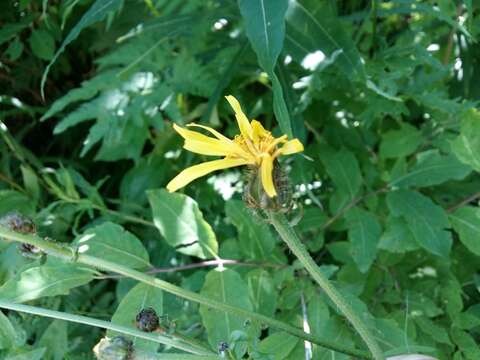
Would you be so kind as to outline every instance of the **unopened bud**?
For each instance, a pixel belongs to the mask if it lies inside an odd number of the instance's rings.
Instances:
[[[141,310],[136,317],[136,325],[139,330],[146,332],[152,332],[158,329],[159,325],[159,317],[154,309],[149,307]]]

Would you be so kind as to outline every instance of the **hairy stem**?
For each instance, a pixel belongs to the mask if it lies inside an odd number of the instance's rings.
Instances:
[[[364,323],[340,293],[325,276],[321,271],[304,246],[294,231],[290,226],[285,216],[281,213],[270,210],[267,210],[268,216],[272,224],[286,244],[321,288],[348,320],[364,341],[375,360],[384,360],[385,358],[377,342]]]
[[[48,255],[62,258],[64,259],[91,266],[95,268],[119,274],[158,288],[183,298],[217,310],[225,312],[282,330],[292,335],[332,350],[343,353],[363,359],[371,359],[370,354],[362,350],[354,349],[335,342],[328,341],[313,335],[305,333],[301,329],[263,315],[217,301],[201,295],[181,288],[170,283],[116,263],[99,258],[79,253],[73,248],[67,245],[44,240],[37,236],[33,235],[16,233],[0,226],[0,237],[11,240],[28,244],[35,246],[43,251]]]
[[[0,299],[0,308],[46,317],[78,323],[115,331],[124,334],[152,341],[179,349],[191,353],[199,355],[215,355],[213,352],[206,348],[202,347],[195,343],[187,343],[184,339],[180,340],[172,337],[160,334],[143,332],[135,329],[88,317],[31,306],[28,305],[18,304],[8,301]]]

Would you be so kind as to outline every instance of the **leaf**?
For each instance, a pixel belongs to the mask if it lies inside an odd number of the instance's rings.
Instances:
[[[46,348],[41,347],[43,348],[38,348],[30,351],[26,350],[27,351],[20,350],[22,351],[16,351],[13,353],[8,354],[4,359],[5,360],[40,360],[44,359],[44,355],[46,351]]]
[[[75,25],[64,40],[60,47],[56,52],[42,74],[41,85],[41,92],[43,98],[44,96],[44,88],[48,74],[52,65],[54,64],[59,56],[72,41],[75,40],[83,29],[101,20],[111,12],[117,11],[123,2],[122,0],[96,0],[94,4],[89,9],[82,17],[79,22]]]
[[[448,257],[452,243],[451,234],[445,229],[450,227],[447,216],[444,210],[433,202],[432,200],[417,192],[405,190],[401,190],[388,193],[387,198],[387,203],[390,210],[393,215],[403,217],[407,222],[409,227],[413,234],[415,239],[423,248],[432,253],[444,257]]]
[[[51,323],[42,335],[40,339],[36,345],[38,347],[43,347],[46,349],[45,358],[56,360],[61,360],[65,359],[65,356],[68,351],[67,323],[66,321],[55,320],[51,322]]]
[[[35,212],[35,207],[31,200],[25,195],[17,191],[13,190],[0,190],[0,217],[8,213],[15,211],[20,213],[26,216],[33,216]]]
[[[418,243],[415,240],[414,236],[405,220],[401,218],[390,216],[387,220],[386,228],[380,239],[378,247],[393,253],[402,253],[418,249],[419,247]]]
[[[452,154],[445,156],[440,155],[438,150],[431,150],[417,154],[417,164],[406,174],[397,178],[390,182],[390,186],[408,186],[423,187],[437,185],[441,184],[449,180],[461,180],[471,173],[471,168],[468,166],[463,164]]]
[[[42,29],[38,29],[33,31],[29,39],[30,47],[34,55],[43,60],[51,60],[54,54],[55,48],[55,42],[51,35],[46,31]]]
[[[283,332],[277,332],[271,335],[270,335],[264,339],[259,343],[257,348],[260,353],[272,356],[276,360],[281,360],[286,358],[293,350],[299,341],[299,339],[293,336]]]
[[[458,347],[467,359],[469,360],[480,359],[480,349],[475,339],[466,332],[461,330],[456,327],[452,327],[450,332],[453,341]]]
[[[68,294],[70,289],[89,283],[93,278],[94,272],[90,269],[74,265],[61,263],[60,261],[50,261],[52,263],[33,267],[21,272],[6,282],[0,289],[1,298],[7,300],[20,303],[47,296],[55,296]]]
[[[416,323],[422,331],[431,336],[437,342],[446,344],[451,345],[451,342],[449,338],[448,333],[446,329],[438,325],[433,321],[426,317],[416,317],[415,320]]]
[[[474,254],[480,256],[480,211],[478,207],[466,206],[458,209],[453,213],[448,216],[454,229],[459,235],[460,241]]]
[[[402,123],[401,128],[397,130],[390,130],[383,135],[379,151],[381,157],[385,159],[390,158],[398,158],[407,156],[415,152],[420,145],[423,139],[421,133],[413,126],[407,123]]]
[[[254,311],[273,318],[276,308],[277,298],[278,294],[274,285],[273,280],[269,273],[262,269],[258,269],[249,272],[246,277],[246,281],[248,286],[250,298],[254,308]]]
[[[480,112],[474,109],[471,109],[462,116],[460,128],[460,135],[453,141],[451,145],[453,153],[457,156],[460,161],[470,166],[477,171],[480,171],[480,139],[477,135],[480,131]]]
[[[351,254],[360,271],[364,273],[368,271],[376,257],[377,251],[377,246],[379,242],[382,229],[377,219],[373,214],[358,207],[354,207],[346,213],[347,224],[349,229],[348,234],[349,240],[351,244]]]
[[[220,270],[214,269],[207,274],[201,294],[207,297],[232,306],[236,306],[251,311],[253,307],[249,297],[249,291],[247,285],[236,271],[229,269]],[[200,314],[202,318],[202,322],[206,329],[210,345],[216,350],[220,342],[229,342],[230,337],[234,331],[245,331],[245,319],[240,318],[226,312],[220,311],[200,305]]]
[[[137,314],[143,309],[148,308],[153,308],[159,317],[164,314],[163,301],[163,293],[160,289],[141,283],[134,287],[123,297],[111,319],[112,323],[134,328]],[[133,341],[136,349],[155,352],[158,348],[158,344],[154,342],[129,336],[128,338]],[[107,336],[113,337],[119,335],[126,336],[110,330],[107,331]]]
[[[366,77],[363,64],[354,42],[345,31],[343,25],[328,4],[322,4],[315,0],[290,0],[286,18],[286,31],[285,46],[287,53],[300,63],[310,54],[316,54],[320,51],[329,58],[336,52],[340,53],[337,58],[339,68],[348,76],[364,80]]]
[[[245,21],[247,35],[259,61],[260,65],[267,73],[272,80],[274,112],[281,128],[283,133],[287,134],[289,137],[293,137],[288,109],[284,98],[282,86],[274,70],[278,57],[282,49],[285,35],[285,16],[288,6],[288,0],[239,0],[240,11]]]
[[[176,248],[181,253],[205,259],[217,256],[218,250],[218,246],[215,234],[210,226],[205,220],[195,201],[186,195],[177,193],[170,193],[163,189],[146,191],[152,210],[152,214],[155,225],[169,245]]]
[[[0,311],[0,349],[8,349],[14,346],[16,343],[17,338],[15,330],[10,321],[3,313],[4,312]]]
[[[271,256],[275,243],[275,239],[270,229],[267,225],[256,220],[254,217],[255,216],[250,210],[246,208],[243,202],[238,200],[231,200],[226,203],[225,207],[226,215],[235,226],[237,228],[240,247],[240,251],[249,259],[254,259],[258,260],[267,259]]]
[[[95,256],[112,262],[119,263],[125,266],[136,269],[144,269],[150,267],[149,256],[147,251],[140,240],[135,236],[122,228],[122,226],[110,222],[106,222],[102,224],[89,229],[75,239],[73,244],[78,247],[79,253]]]
[[[335,151],[328,149],[321,150],[321,160],[325,167],[326,171],[336,186],[337,193],[340,195],[341,201],[336,202],[336,207],[341,208],[347,203],[353,200],[357,195],[361,187],[363,181],[358,162],[354,155],[349,151],[342,149],[339,151]]]

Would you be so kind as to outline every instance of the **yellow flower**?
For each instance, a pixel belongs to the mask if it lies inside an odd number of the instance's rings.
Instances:
[[[278,156],[293,154],[303,151],[303,145],[298,139],[288,140],[286,135],[276,138],[256,120],[249,121],[243,112],[239,103],[233,96],[229,95],[226,99],[234,110],[240,131],[233,140],[226,137],[215,130],[209,127],[191,123],[187,126],[203,128],[211,133],[214,137],[207,136],[201,133],[184,128],[174,124],[174,128],[185,140],[184,149],[203,155],[221,156],[225,158],[195,165],[184,170],[168,183],[167,188],[171,193],[185,186],[194,180],[217,170],[246,165],[260,169],[260,174],[263,187],[269,198],[277,195],[272,175],[275,160]]]

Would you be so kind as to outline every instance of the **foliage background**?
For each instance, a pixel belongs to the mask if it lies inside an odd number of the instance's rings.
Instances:
[[[151,267],[174,270],[157,275],[188,289],[301,326],[305,316],[313,333],[347,344],[363,345],[304,273],[267,224],[251,214],[241,203],[242,174],[237,169],[197,181],[183,191],[189,196],[168,194],[162,188],[178,171],[203,159],[180,150],[182,140],[172,131],[171,122],[182,124],[195,120],[234,136],[237,127],[223,96],[230,93],[237,97],[250,117],[254,117],[276,132],[291,132],[305,143],[305,155],[285,160],[301,219],[296,228],[312,255],[370,325],[385,351],[427,353],[442,359],[480,359],[480,211],[478,207],[480,159],[480,115],[475,108],[480,91],[478,65],[479,1],[326,1],[303,0],[265,1],[267,20],[260,16],[258,2],[217,0],[107,0],[5,1],[0,6],[0,135],[0,216],[14,210],[34,218],[40,235],[79,245],[88,242],[91,252],[145,271]],[[214,350],[220,341],[229,341],[238,359],[246,353],[253,359],[304,359],[304,342],[274,331],[249,331],[242,320],[212,311],[126,279],[107,279],[49,257],[45,263],[21,257],[14,244],[0,241],[0,297],[131,325],[138,307],[149,303],[175,323],[177,332],[209,342]],[[93,359],[92,348],[103,334],[99,329],[5,311],[0,320],[0,357],[16,359]],[[239,262],[221,273],[201,262],[218,256]],[[313,359],[331,359],[333,352],[313,346]],[[135,345],[155,352],[157,345],[138,341]],[[179,272],[178,266],[201,263],[198,267]],[[335,359],[349,358],[337,353]]]

